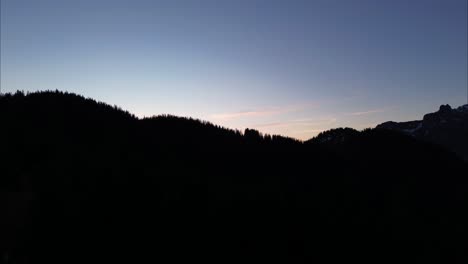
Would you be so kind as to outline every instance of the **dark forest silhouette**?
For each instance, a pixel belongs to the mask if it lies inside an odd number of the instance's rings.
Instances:
[[[88,263],[92,261],[138,263],[155,262],[272,263],[352,262],[391,263],[406,261],[415,263],[434,262],[462,262],[466,257],[468,246],[468,220],[466,216],[468,186],[467,163],[443,148],[394,131],[379,129],[356,130],[348,129],[329,130],[306,142],[279,136],[263,135],[256,130],[234,131],[198,120],[169,116],[139,119],[126,111],[76,95],[57,92],[20,93],[0,95],[0,156],[1,220],[0,241],[2,260],[9,263]]]

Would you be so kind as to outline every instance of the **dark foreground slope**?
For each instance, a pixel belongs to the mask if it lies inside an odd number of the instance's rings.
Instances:
[[[304,143],[281,137],[262,136],[253,129],[240,133],[195,120],[166,116],[140,120],[119,109],[74,95],[55,92],[0,96],[0,193],[1,219],[0,241],[2,261],[9,263],[87,263],[97,261],[104,263],[123,261],[129,263],[157,262],[270,263],[299,263],[353,261],[377,263],[414,262],[462,262],[466,256],[468,220],[465,215],[467,198],[467,165],[452,154],[432,145],[387,130],[369,130],[362,132],[347,129],[330,131]]]

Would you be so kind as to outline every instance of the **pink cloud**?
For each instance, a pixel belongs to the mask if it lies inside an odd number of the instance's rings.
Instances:
[[[312,107],[318,107],[318,104],[312,103],[305,103],[303,104],[298,104],[289,106],[279,107],[275,107],[263,109],[247,111],[234,112],[230,113],[226,113],[214,114],[210,116],[211,119],[222,120],[224,121],[242,118],[261,117],[278,115],[290,112],[300,111],[300,110]]]
[[[328,119],[323,119],[319,120],[315,119],[299,119],[280,122],[276,122],[263,124],[254,125],[253,127],[258,128],[277,128],[282,127],[303,126],[319,126],[330,125],[336,122],[336,118],[326,118]]]
[[[277,114],[282,112],[278,110],[259,110],[257,111],[244,111],[240,112],[228,113],[217,114],[211,115],[211,118],[219,120],[229,120],[241,118],[257,117],[262,116],[267,116]]]
[[[359,116],[372,114],[376,113],[380,113],[385,111],[385,109],[375,109],[371,110],[358,112],[345,113],[345,115],[352,116]]]

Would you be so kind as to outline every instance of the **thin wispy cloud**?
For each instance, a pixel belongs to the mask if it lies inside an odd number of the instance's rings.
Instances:
[[[378,109],[374,109],[365,111],[352,112],[344,113],[344,115],[351,116],[360,116],[373,114],[377,113],[381,113],[386,111],[390,109],[388,108],[382,108]]]
[[[243,118],[257,117],[268,116],[282,113],[285,112],[279,109],[277,110],[260,110],[248,111],[244,111],[229,113],[214,114],[210,116],[210,118],[218,120],[229,120]]]
[[[301,126],[317,126],[330,125],[336,122],[338,120],[335,118],[329,118],[327,119],[318,120],[316,119],[300,119],[284,121],[280,122],[276,122],[261,124],[254,125],[253,127],[258,128],[278,128],[282,127]]]
[[[261,117],[271,116],[284,114],[286,113],[299,111],[307,108],[318,107],[318,104],[314,103],[305,103],[303,104],[298,104],[281,107],[274,107],[262,109],[236,112],[226,113],[214,114],[209,116],[210,119],[225,121],[244,118]]]

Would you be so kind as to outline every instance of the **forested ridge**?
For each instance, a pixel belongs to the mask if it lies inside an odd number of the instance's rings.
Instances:
[[[264,135],[253,129],[241,131],[227,129],[204,121],[167,115],[140,119],[122,109],[73,94],[56,91],[0,95],[0,204],[2,213],[0,242],[2,261],[9,263],[87,263],[93,261],[108,263],[122,261],[131,263],[154,262],[272,263],[320,263],[338,261],[356,261],[373,263],[418,262],[463,262],[467,256],[468,220],[466,216],[468,181],[466,175],[468,164],[451,152],[443,148],[398,132],[381,129],[368,129],[361,131],[345,128],[330,130],[304,142],[280,136]]]

